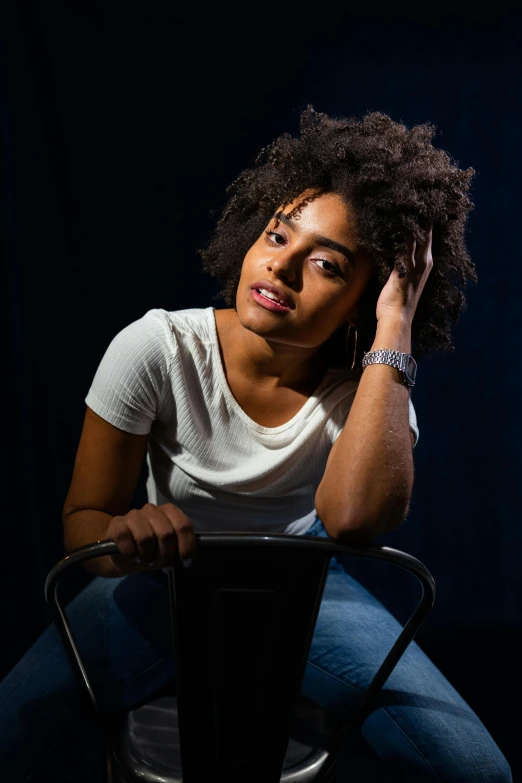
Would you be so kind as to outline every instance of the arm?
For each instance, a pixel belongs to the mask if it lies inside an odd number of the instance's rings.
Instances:
[[[378,536],[399,526],[406,516],[412,492],[414,475],[412,450],[413,436],[409,428],[409,392],[400,380],[397,369],[386,365],[375,364],[365,367],[346,424],[331,450],[325,471],[316,493],[316,509],[329,535],[345,543],[368,543]],[[380,294],[376,309],[377,328],[372,350],[387,348],[409,353],[411,349],[411,326],[418,301],[433,265],[431,250],[432,228],[427,231],[426,240],[417,247],[414,237],[409,240],[409,256],[406,260],[407,272],[401,279],[395,267]]]
[[[65,551],[106,538],[110,521],[115,516],[125,514],[129,509],[146,453],[148,436],[128,433],[114,427],[87,407],[70,486],[65,502],[62,515]],[[92,572],[104,576],[121,576],[108,557],[88,562],[85,567]]]
[[[363,372],[352,407],[343,430],[332,447],[323,477],[315,497],[317,512],[329,534],[345,543],[365,543],[401,524],[407,513],[413,487],[414,472],[412,450],[414,437],[409,428],[409,391],[400,379],[398,371],[391,366],[376,364],[367,367]],[[386,348],[407,352],[411,350],[410,327],[408,323],[380,320],[371,350]]]
[[[118,546],[120,554],[88,561],[84,567],[94,574],[110,578],[173,565],[178,556],[183,559],[195,553],[196,543],[192,522],[173,502],[158,506],[147,502],[141,509],[129,509],[146,453],[148,436],[128,433],[115,427],[87,408],[70,487],[63,510],[64,542],[67,551],[101,539],[112,539]]]

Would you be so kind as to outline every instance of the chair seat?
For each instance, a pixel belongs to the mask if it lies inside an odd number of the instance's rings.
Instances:
[[[176,697],[172,695],[162,695],[152,701],[125,714],[114,731],[111,743],[112,760],[115,780],[130,783],[137,780],[147,783],[182,783],[177,705]],[[333,749],[339,728],[333,717],[301,697],[294,712],[294,719],[280,783],[309,783],[329,780],[335,763]]]

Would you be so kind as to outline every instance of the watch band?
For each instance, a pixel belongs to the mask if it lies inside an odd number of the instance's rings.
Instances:
[[[402,379],[407,386],[411,390],[415,384],[417,366],[415,360],[410,354],[388,349],[379,349],[374,351],[365,352],[363,357],[362,364],[362,369],[371,364],[387,364],[394,367],[399,370]]]

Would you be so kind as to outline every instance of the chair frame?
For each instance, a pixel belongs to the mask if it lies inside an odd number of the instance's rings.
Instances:
[[[435,581],[426,566],[414,556],[390,547],[371,544],[353,546],[341,544],[332,539],[310,536],[293,536],[284,534],[226,533],[196,533],[196,553],[198,548],[213,549],[221,547],[257,548],[262,547],[278,550],[291,549],[312,550],[323,555],[325,560],[324,577],[319,593],[319,604],[323,592],[331,557],[348,556],[386,562],[404,569],[416,577],[421,586],[421,598],[373,677],[358,708],[353,717],[340,721],[341,734],[359,729],[370,712],[375,698],[424,621],[435,601]],[[113,716],[101,710],[77,646],[63,606],[59,596],[59,586],[64,573],[71,567],[98,557],[119,554],[119,548],[110,539],[83,546],[71,551],[51,569],[47,576],[44,589],[45,599],[50,609],[53,621],[59,633],[89,709],[94,712],[107,738],[109,722]],[[173,608],[176,598],[176,580],[180,578],[184,569],[178,558],[176,565],[168,569],[169,599]],[[176,650],[175,628],[173,622],[172,629]]]

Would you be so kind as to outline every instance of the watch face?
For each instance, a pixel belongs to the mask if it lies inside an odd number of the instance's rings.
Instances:
[[[417,365],[413,357],[409,356],[406,361],[406,372],[409,378],[415,382]]]

